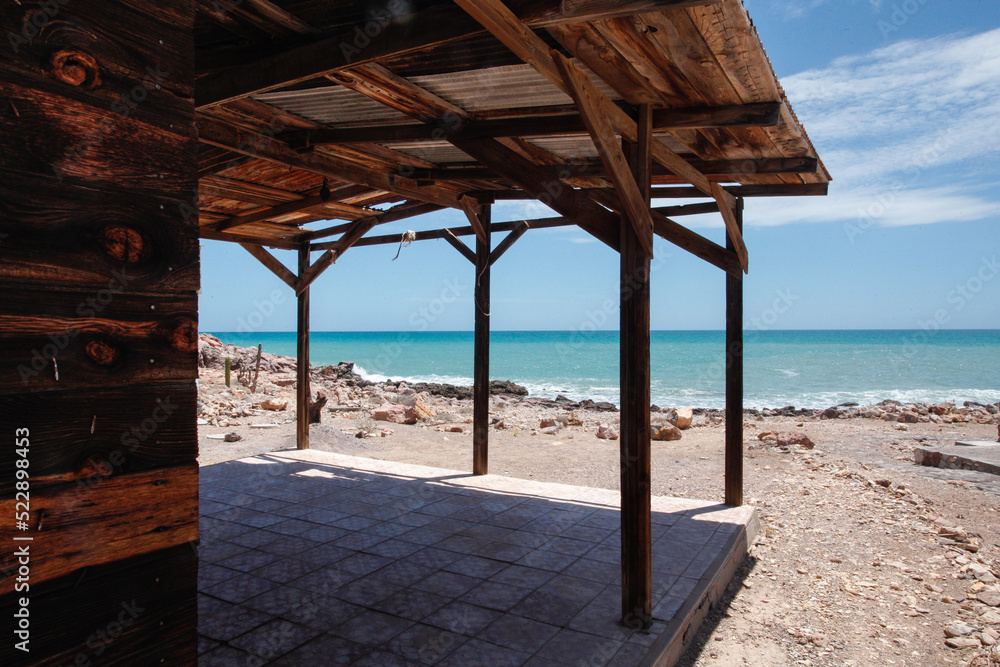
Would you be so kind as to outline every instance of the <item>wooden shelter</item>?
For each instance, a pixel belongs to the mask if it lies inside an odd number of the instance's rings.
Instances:
[[[829,177],[788,103],[740,0],[241,0],[57,0],[39,5],[11,1],[0,7],[0,24],[9,44],[0,61],[0,149],[6,177],[0,185],[0,280],[4,285],[0,403],[5,434],[25,432],[25,446],[0,448],[5,513],[27,513],[24,527],[4,519],[4,544],[30,547],[31,662],[68,663],[98,649],[129,664],[184,664],[194,656],[197,514],[196,368],[198,238],[238,242],[298,295],[298,444],[308,448],[309,295],[312,283],[351,247],[400,242],[400,234],[378,235],[378,226],[450,207],[465,212],[468,227],[417,231],[415,240],[445,239],[473,264],[476,278],[474,473],[487,474],[490,267],[524,234],[543,227],[577,225],[621,254],[621,467],[623,623],[642,628],[650,619],[649,267],[655,233],[727,273],[727,368],[726,503],[742,504],[742,277],[749,267],[741,217],[745,197],[825,195]],[[541,200],[561,217],[493,223],[491,203],[519,199]],[[5,546],[1,605],[7,623],[21,606],[17,560]],[[724,248],[673,220],[706,212],[720,214],[728,233]],[[134,614],[94,643],[95,619],[116,618],[129,603]],[[30,508],[17,507],[15,470],[30,470]],[[267,248],[297,251],[297,271],[287,269]],[[651,208],[651,199],[692,199],[700,202]]]

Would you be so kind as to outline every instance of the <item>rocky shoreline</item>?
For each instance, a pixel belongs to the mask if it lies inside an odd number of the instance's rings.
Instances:
[[[208,381],[200,393],[199,417],[212,425],[239,425],[239,421],[265,411],[284,412],[288,421],[294,411],[296,359],[264,352],[260,356],[255,393],[239,383],[239,377],[247,378],[258,365],[256,349],[223,344],[219,338],[200,333],[198,358],[202,378]],[[411,424],[421,422],[431,426],[469,422],[472,406],[472,388],[446,384],[394,381],[374,382],[357,375],[351,362],[310,368],[312,390],[317,398],[326,397],[326,412],[364,411],[375,421]],[[530,396],[525,388],[512,382],[493,380],[490,387],[491,408],[507,414],[492,419],[492,427],[501,430],[509,428],[541,432],[592,423],[599,437],[617,439],[612,413],[619,411],[614,404],[589,400],[573,401],[563,396],[552,399]],[[906,424],[990,424],[998,421],[1000,403],[986,405],[974,403],[903,404],[891,399],[868,406],[850,402],[822,409],[786,407],[743,410],[746,418],[787,417],[809,420],[830,420],[871,419],[896,423],[902,431]],[[687,406],[663,407],[652,405],[653,439],[670,440],[680,439],[680,430],[725,423],[725,410]],[[222,373],[227,356],[231,367],[231,380],[228,388],[214,376]],[[537,420],[528,417],[533,412],[556,413]],[[690,418],[678,417],[678,411],[690,412]]]

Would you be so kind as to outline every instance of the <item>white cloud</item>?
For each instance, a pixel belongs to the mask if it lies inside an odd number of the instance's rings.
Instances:
[[[897,225],[976,220],[1000,214],[999,202],[980,193],[983,176],[1000,168],[1000,29],[976,35],[905,41],[861,55],[839,58],[828,66],[787,77],[782,81],[790,101],[834,178],[829,198],[754,204],[747,223],[766,225],[802,221],[851,221],[876,210],[875,225]]]
[[[773,11],[784,15],[786,19],[800,18],[806,15],[814,9],[818,7],[829,3],[835,0],[771,0],[771,4]],[[863,4],[870,4],[874,9],[880,10],[885,0],[850,0],[850,4],[854,5],[860,2]]]

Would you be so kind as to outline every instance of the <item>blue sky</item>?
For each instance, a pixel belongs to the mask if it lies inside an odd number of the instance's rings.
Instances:
[[[994,0],[745,0],[789,100],[834,178],[828,198],[747,200],[745,221],[751,268],[745,282],[747,329],[914,329],[935,323],[946,328],[1000,328],[1000,109],[1000,5]],[[312,330],[471,330],[473,267],[444,241],[427,241],[404,248],[395,262],[396,245],[351,249],[313,285]],[[618,255],[576,228],[530,231],[492,268],[492,329],[617,329]],[[239,246],[204,240],[202,260],[201,330],[295,330],[295,301],[291,291]],[[657,243],[652,280],[652,328],[657,329],[718,329],[724,326],[724,278],[721,272],[661,240]],[[381,227],[379,234],[466,224],[460,213],[448,211]],[[552,215],[537,204],[510,203],[494,206],[494,221]],[[715,215],[682,220],[719,243],[724,241],[722,223]],[[274,251],[291,267],[293,253]]]

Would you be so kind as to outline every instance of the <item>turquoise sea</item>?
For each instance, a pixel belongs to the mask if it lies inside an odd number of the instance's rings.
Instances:
[[[991,403],[1000,401],[1000,330],[874,331],[749,331],[745,332],[745,407],[825,407],[849,401],[865,404],[891,399],[907,402],[972,401]],[[587,398],[618,403],[618,332],[496,331],[491,334],[491,377],[523,384],[534,395],[551,398],[561,394],[575,400]],[[398,379],[471,385],[473,369],[473,333],[467,332],[311,332],[311,364],[317,366],[352,360],[361,375],[373,380]],[[724,406],[724,333],[720,331],[655,331],[651,336],[652,403],[662,406],[690,405],[712,409]],[[222,333],[214,333],[225,342],[245,346],[261,343],[265,351],[290,356],[295,354],[295,333],[289,332]]]

